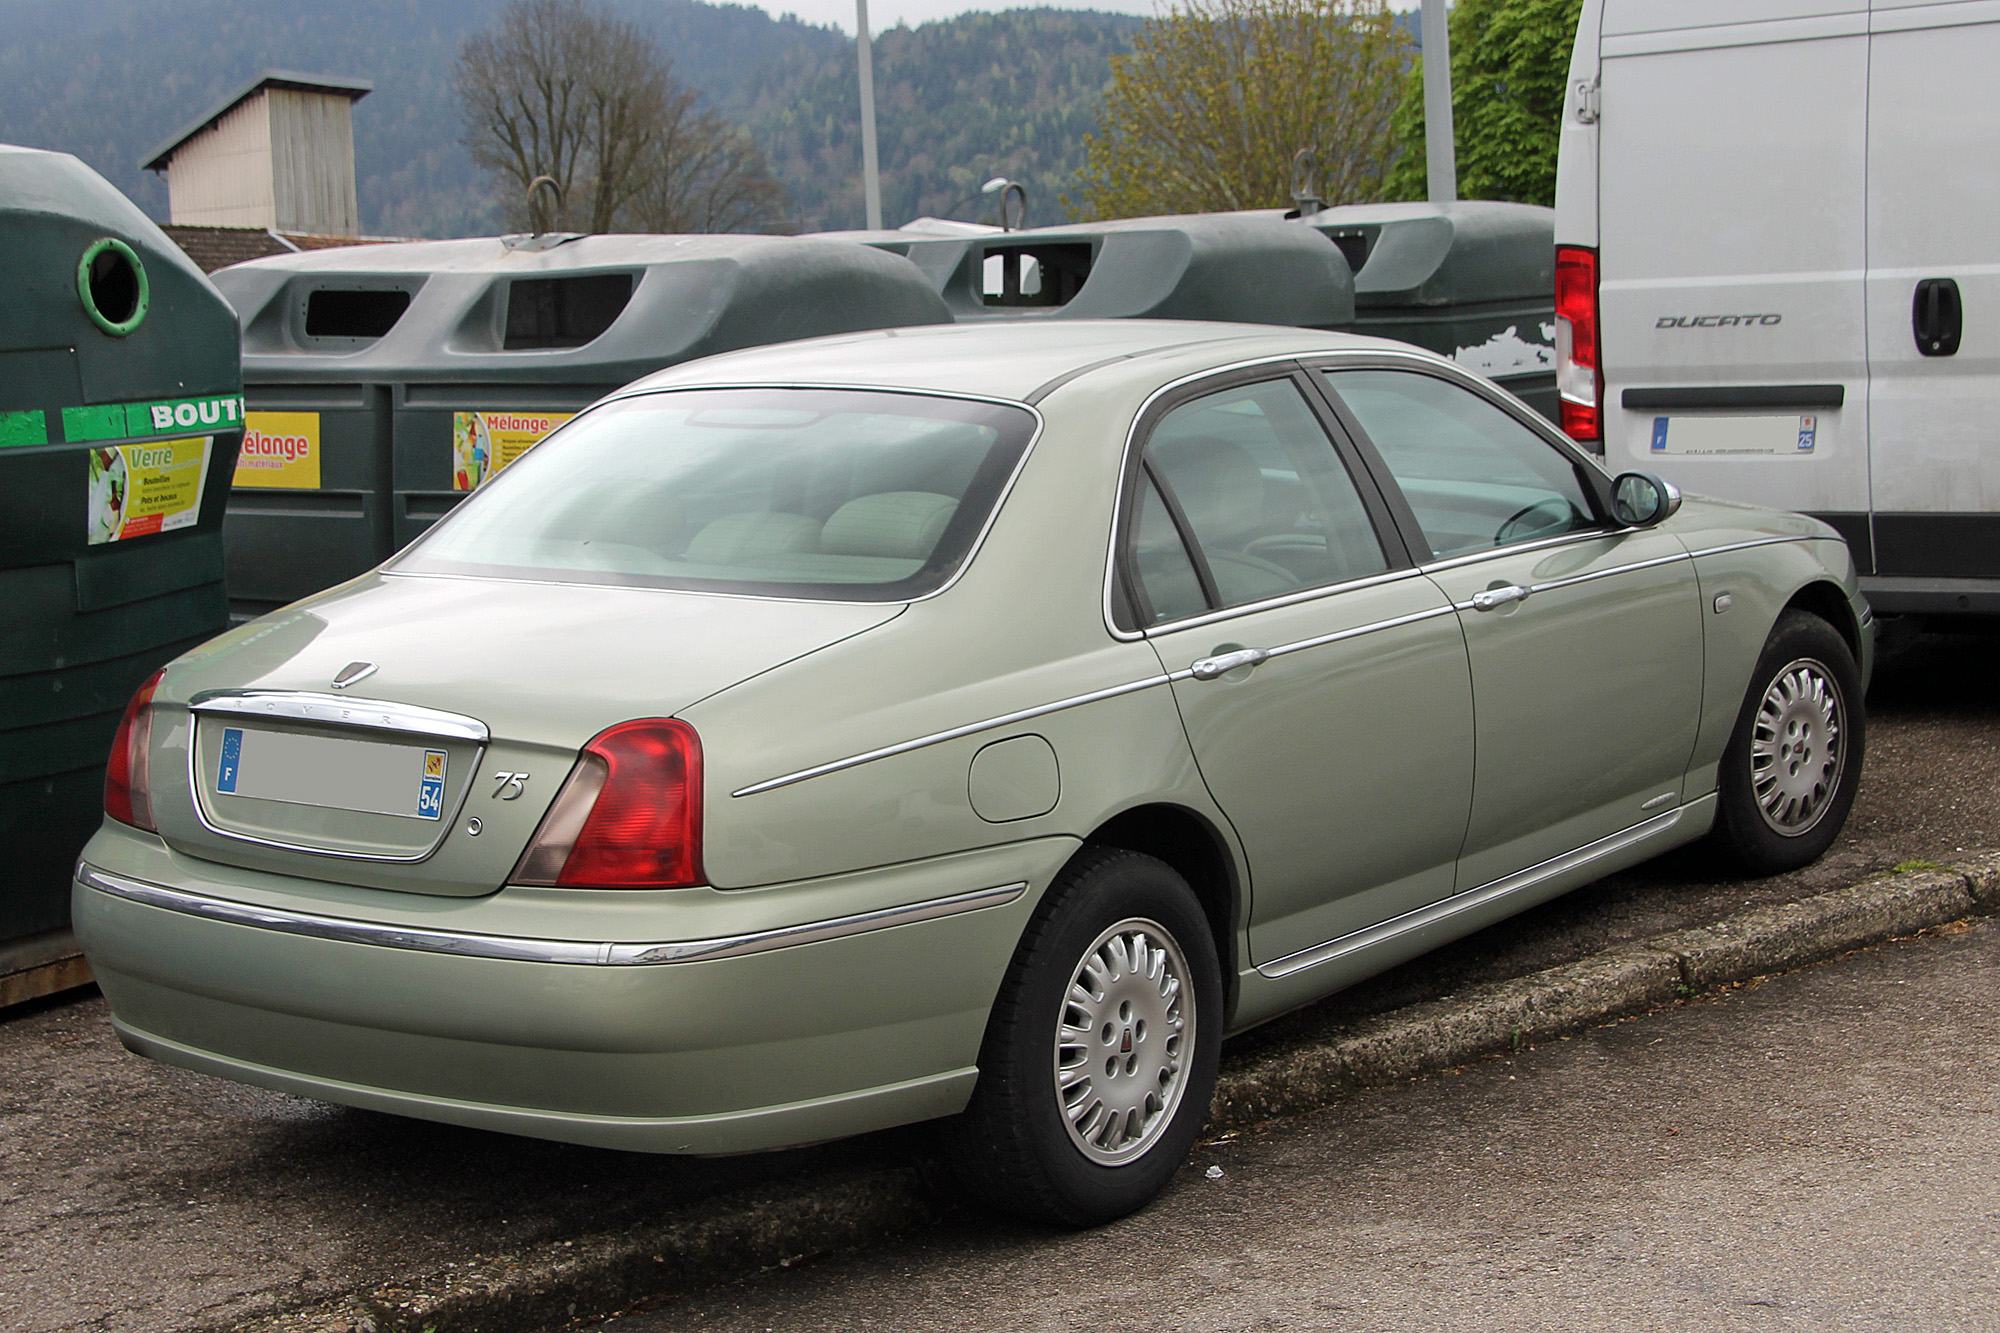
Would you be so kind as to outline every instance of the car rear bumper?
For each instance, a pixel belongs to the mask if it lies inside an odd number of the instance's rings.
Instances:
[[[807,1143],[957,1111],[969,1095],[988,1011],[1029,912],[1076,844],[1049,838],[799,886],[638,894],[508,890],[472,901],[312,884],[200,862],[130,830],[106,830],[88,848],[72,895],[77,928],[127,1047],[162,1061],[286,1092],[428,1119],[608,1147],[660,1152],[731,1153]]]

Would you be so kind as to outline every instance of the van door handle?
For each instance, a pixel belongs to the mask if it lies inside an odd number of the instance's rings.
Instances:
[[[1946,357],[1954,355],[1959,348],[1962,332],[1962,300],[1958,286],[1952,278],[1930,278],[1917,282],[1913,298],[1912,325],[1917,349],[1925,357]]]
[[[1473,594],[1469,602],[1475,610],[1490,611],[1505,605],[1524,600],[1530,595],[1530,589],[1517,585],[1508,585],[1479,591]]]
[[[1199,659],[1190,666],[1190,673],[1194,679],[1205,681],[1217,679],[1231,671],[1244,667],[1260,665],[1272,656],[1268,650],[1257,648],[1246,648]]]

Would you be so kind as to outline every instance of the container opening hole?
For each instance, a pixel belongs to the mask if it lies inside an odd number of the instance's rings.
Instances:
[[[411,293],[402,289],[348,290],[329,289],[314,291],[307,297],[305,327],[307,337],[379,339],[393,327],[411,303]]]
[[[1341,251],[1352,272],[1358,273],[1365,264],[1372,246],[1373,236],[1366,231],[1330,231],[1325,233]]]
[[[104,318],[114,324],[126,324],[138,313],[141,295],[140,277],[132,261],[120,250],[106,248],[98,252],[90,261],[87,282],[92,303]]]
[[[981,292],[984,305],[998,307],[1060,307],[1072,301],[1088,279],[1092,261],[1092,248],[1087,242],[987,248],[982,261]]]
[[[628,303],[633,289],[633,275],[618,273],[542,279],[518,279],[512,282],[508,293],[504,349],[515,350],[578,347],[591,342],[607,330]]]

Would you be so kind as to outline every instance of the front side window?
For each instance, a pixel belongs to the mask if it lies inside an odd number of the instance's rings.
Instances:
[[[1033,436],[1034,418],[1022,408],[921,395],[858,391],[767,389],[666,392],[613,401],[580,417],[518,459],[395,562],[398,572],[446,573],[848,600],[887,601],[919,596],[944,584],[966,557]]]
[[[1430,375],[1392,370],[1337,370],[1324,372],[1325,380],[1359,423],[1401,489],[1436,557],[1441,559],[1597,527],[1597,521],[1575,464],[1524,424],[1471,391]]]
[[[1148,484],[1134,538],[1148,551],[1165,547],[1162,524],[1170,515],[1191,547],[1204,601],[1222,609],[1382,572],[1389,566],[1362,499],[1297,387],[1288,380],[1274,380],[1226,390],[1187,402],[1166,414],[1153,431],[1141,459]],[[1138,561],[1140,582],[1150,595],[1156,578],[1167,582],[1172,596],[1153,598],[1153,619],[1165,619],[1164,606],[1184,607],[1188,600],[1184,580],[1168,578],[1166,555]]]

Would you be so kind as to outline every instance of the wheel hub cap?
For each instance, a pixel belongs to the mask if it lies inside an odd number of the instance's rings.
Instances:
[[[1760,703],[1751,742],[1751,782],[1755,801],[1766,824],[1781,835],[1796,836],[1813,828],[1825,814],[1840,783],[1845,761],[1844,710],[1837,683],[1824,665],[1813,659],[1799,659],[1778,673]]]
[[[1071,1140],[1090,1160],[1109,1166],[1136,1158],[1165,1131],[1184,1093],[1187,1062],[1193,1051],[1195,1015],[1185,959],[1173,938],[1155,922],[1129,918],[1103,932],[1084,955],[1072,977],[1058,1020],[1054,1056],[1057,1106]]]

